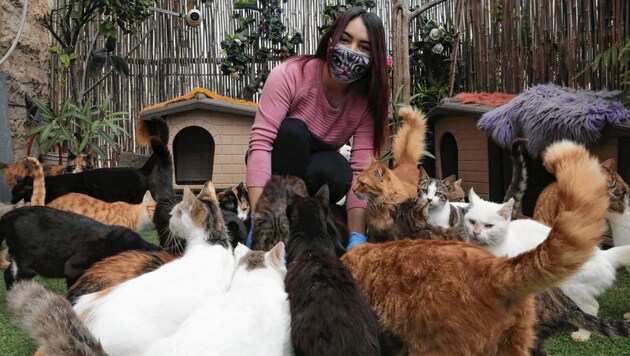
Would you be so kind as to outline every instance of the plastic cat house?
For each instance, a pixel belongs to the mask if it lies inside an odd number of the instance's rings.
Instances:
[[[173,188],[177,190],[187,186],[193,189],[201,189],[206,180],[212,180],[217,190],[233,186],[246,179],[245,157],[248,147],[250,133],[257,107],[255,103],[222,96],[205,89],[198,88],[187,94],[143,109],[139,115],[138,140],[139,145],[148,146],[153,119],[162,118],[169,128],[169,137],[167,145],[172,155],[173,163]]]
[[[473,187],[482,198],[497,202],[501,202],[512,177],[512,163],[508,149],[514,137],[524,137],[529,140],[527,161],[528,187],[523,200],[523,212],[531,216],[538,195],[555,178],[543,168],[540,155],[547,145],[560,139],[566,138],[583,143],[602,160],[616,158],[617,170],[625,181],[630,181],[630,112],[614,99],[617,93],[574,90],[553,85],[538,85],[517,96],[502,94],[461,94],[453,98],[445,99],[427,114],[431,134],[429,149],[436,155],[436,160],[425,159],[426,170],[438,178],[454,174],[463,180],[462,187],[467,190]]]

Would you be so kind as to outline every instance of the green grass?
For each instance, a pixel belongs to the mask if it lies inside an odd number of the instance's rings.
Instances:
[[[610,339],[604,338],[594,335],[588,342],[580,343],[572,341],[570,337],[573,328],[568,328],[561,334],[551,339],[547,344],[548,351],[552,355],[564,355],[568,356],[583,355],[604,355],[609,356],[616,355],[630,355],[630,338]],[[0,289],[0,356],[17,356],[32,355],[36,349],[28,336],[12,324],[6,310],[6,292],[3,285]],[[600,316],[621,319],[624,313],[630,312],[630,274],[624,269],[620,269],[617,274],[617,280],[614,286],[605,294],[599,298],[600,306]],[[43,284],[46,288],[60,294],[65,292],[65,281],[61,279],[46,279],[37,277],[36,280]],[[154,243],[158,243],[157,235],[154,231],[140,234],[146,239]]]

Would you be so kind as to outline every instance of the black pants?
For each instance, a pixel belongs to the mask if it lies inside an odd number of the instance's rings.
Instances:
[[[314,195],[324,184],[328,185],[330,193],[330,201],[334,203],[340,200],[349,191],[352,180],[352,172],[349,162],[335,149],[317,139],[309,132],[305,123],[299,119],[287,118],[282,122],[273,145],[272,154],[272,174],[283,175],[292,175],[302,178],[306,184],[310,195]]]

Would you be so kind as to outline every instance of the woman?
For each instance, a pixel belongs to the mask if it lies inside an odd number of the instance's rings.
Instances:
[[[247,163],[247,183],[251,208],[254,212],[263,187],[272,174],[293,175],[305,180],[310,194],[314,194],[323,184],[328,184],[330,191],[330,200],[334,203],[347,194],[346,204],[351,243],[365,241],[367,211],[365,202],[358,199],[351,190],[357,176],[367,164],[371,153],[378,154],[387,136],[387,120],[389,89],[384,28],[380,18],[360,7],[352,7],[338,17],[320,41],[315,55],[303,56],[288,60],[274,68],[268,78],[263,91],[251,133]],[[350,163],[336,151],[352,137],[352,144]]]

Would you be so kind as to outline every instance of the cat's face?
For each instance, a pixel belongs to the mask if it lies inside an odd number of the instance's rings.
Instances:
[[[234,251],[235,260],[236,264],[235,275],[245,273],[256,272],[256,271],[260,272],[265,269],[270,269],[279,274],[283,280],[287,272],[285,261],[285,247],[283,242],[278,242],[269,252],[261,251],[252,251],[244,245],[239,243]]]
[[[372,157],[369,164],[357,178],[355,186],[353,188],[354,193],[361,199],[366,201],[369,206],[376,207],[382,202],[387,201],[392,188],[393,183],[391,177],[391,171],[383,164]]]
[[[464,217],[464,225],[468,238],[468,242],[483,246],[493,246],[501,244],[506,238],[510,220],[513,203],[512,198],[509,202],[502,204],[498,204],[486,201],[477,196],[471,188],[469,195],[470,203],[468,211]]]
[[[12,194],[11,203],[14,204],[21,200],[30,201],[32,196],[33,188],[33,178],[30,176],[22,177],[16,176],[16,185],[12,188],[11,193]]]
[[[94,168],[94,158],[93,153],[81,153],[78,155],[76,155],[71,152],[69,152],[68,162],[64,170],[64,173],[76,173],[91,170]]]
[[[627,206],[624,201],[630,194],[630,188],[616,171],[615,168],[615,160],[612,158],[601,163],[601,167],[607,176],[609,201],[609,212],[622,214]]]
[[[445,185],[438,179],[426,177],[420,181],[418,187],[418,195],[423,201],[427,203],[430,209],[435,209],[443,207],[447,203],[448,199],[448,192]]]
[[[176,236],[189,241],[199,238],[207,239],[219,232],[224,231],[225,227],[218,203],[214,187],[208,180],[197,197],[195,197],[188,187],[184,188],[183,200],[174,206],[170,214],[169,227],[172,233]]]

